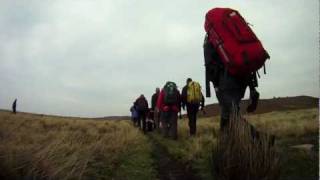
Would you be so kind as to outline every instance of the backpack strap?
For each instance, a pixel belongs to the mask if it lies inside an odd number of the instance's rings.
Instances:
[[[258,71],[256,71],[256,74],[260,80],[261,77]]]

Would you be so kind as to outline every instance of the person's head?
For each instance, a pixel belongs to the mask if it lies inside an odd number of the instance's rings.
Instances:
[[[142,94],[141,93],[140,98],[144,98],[144,95]]]
[[[191,78],[187,78],[186,82],[187,86],[192,80]]]
[[[160,88],[157,87],[156,89],[156,93],[159,93],[160,92]]]

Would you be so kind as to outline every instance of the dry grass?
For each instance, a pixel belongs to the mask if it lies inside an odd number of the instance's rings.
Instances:
[[[229,127],[219,134],[217,144],[212,153],[213,159],[213,172],[216,178],[220,180],[275,180],[279,179],[280,171],[279,156],[270,142],[271,139],[269,135],[257,134],[248,123],[241,118],[239,114],[233,112],[233,115],[230,119]]]
[[[1,170],[0,175],[1,178],[19,179],[23,178],[42,179],[108,179],[117,175],[117,170],[121,168],[121,162],[128,160],[122,158],[131,152],[149,154],[150,148],[145,137],[135,128],[130,125],[128,121],[107,121],[85,120],[78,120],[75,118],[63,118],[44,116],[39,116],[24,114],[20,114],[14,115],[8,112],[0,112],[0,166]],[[143,172],[136,172],[138,173],[143,174]],[[143,162],[148,164],[150,162]],[[152,173],[152,171],[146,173]]]
[[[318,134],[319,128],[319,110],[316,108],[312,109],[298,110],[293,111],[277,112],[273,112],[264,114],[248,116],[247,118],[249,122],[256,126],[259,129],[273,134],[279,137],[297,137],[304,136],[310,134]]]

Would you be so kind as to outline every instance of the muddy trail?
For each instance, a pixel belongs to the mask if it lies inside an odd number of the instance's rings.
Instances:
[[[176,160],[168,153],[167,149],[156,140],[153,136],[154,135],[148,135],[148,137],[152,143],[152,157],[154,157],[156,170],[158,171],[158,176],[159,180],[200,180],[201,178],[197,176],[195,171],[188,164],[184,164]]]

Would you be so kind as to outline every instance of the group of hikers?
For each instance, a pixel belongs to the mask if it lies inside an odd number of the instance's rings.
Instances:
[[[135,101],[130,109],[133,123],[137,126],[141,128],[144,132],[151,131],[154,129],[161,129],[164,136],[174,138],[172,139],[177,139],[177,122],[179,112],[181,117],[181,108],[185,110],[186,108],[189,121],[190,135],[193,136],[196,134],[196,128],[197,114],[199,110],[204,108],[205,100],[201,91],[201,87],[199,83],[194,81],[193,82],[191,78],[187,78],[186,84],[183,88],[181,94],[178,89],[176,83],[168,81],[160,91],[160,88],[156,88],[156,92],[152,95],[151,100],[151,107],[148,106],[148,102],[143,94],[138,97]]]
[[[220,131],[225,132],[230,123],[230,117],[232,113],[239,114],[240,108],[240,102],[244,95],[248,86],[250,93],[250,103],[246,110],[248,113],[254,112],[257,106],[259,98],[259,94],[256,88],[258,86],[257,77],[259,75],[258,70],[263,67],[265,72],[265,61],[271,57],[263,47],[262,44],[248,25],[244,18],[235,10],[228,8],[213,8],[206,13],[204,27],[206,33],[205,36],[203,46],[205,70],[206,88],[206,98],[211,96],[210,86],[213,84],[215,92],[220,108]],[[181,112],[181,108],[187,109],[187,114],[189,121],[190,135],[192,136],[196,134],[197,111],[204,108],[204,100],[199,83],[195,82],[188,78],[187,83],[180,94],[175,82],[167,82],[161,90],[157,88],[156,92],[152,97],[152,104],[150,109],[148,109],[148,104],[143,94],[135,101],[131,110],[134,121],[140,126],[142,121],[142,128],[145,133],[146,129],[146,118],[154,120],[155,128],[161,128],[164,135],[177,139],[177,121],[178,113]],[[252,125],[246,122],[250,126],[252,137],[259,134]]]

